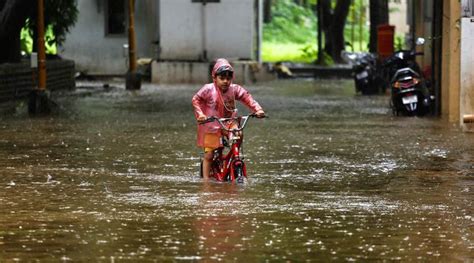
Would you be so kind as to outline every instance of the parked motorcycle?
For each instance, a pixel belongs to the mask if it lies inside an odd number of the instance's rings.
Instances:
[[[416,61],[416,56],[423,55],[423,52],[417,52],[414,50],[399,50],[394,53],[384,61],[383,66],[386,70],[387,78],[390,84],[391,96],[390,104],[394,115],[419,116],[423,116],[429,112],[431,101],[431,97],[424,78],[419,66]],[[424,39],[420,38],[416,40],[418,45],[424,44]]]
[[[380,80],[377,68],[377,58],[375,54],[364,52],[352,52],[342,51],[341,56],[343,60],[352,65],[352,75],[354,79],[355,86],[356,92],[365,95],[375,94],[379,92]]]

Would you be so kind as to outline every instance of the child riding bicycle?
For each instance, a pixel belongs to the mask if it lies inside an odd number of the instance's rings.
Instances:
[[[226,118],[235,117],[236,113],[236,100],[240,101],[256,114],[257,117],[264,117],[265,114],[262,108],[256,100],[254,100],[250,93],[240,85],[232,83],[234,76],[234,69],[226,59],[221,58],[217,59],[211,74],[214,83],[205,84],[193,97],[192,102],[195,116],[199,124],[206,121],[208,117]],[[197,146],[204,149],[203,168],[203,179],[208,181],[214,149],[222,147],[221,137],[224,135],[220,126],[214,122],[209,122],[204,124],[198,125],[197,142]]]

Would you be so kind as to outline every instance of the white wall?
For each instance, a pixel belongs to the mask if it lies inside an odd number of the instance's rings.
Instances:
[[[391,10],[395,10],[397,11],[390,12],[389,15],[389,22],[390,24],[395,26],[395,28],[396,34],[405,35],[409,33],[409,27],[407,19],[407,0],[400,0],[398,1],[390,1],[389,4],[389,9]]]
[[[256,38],[255,13],[255,0],[223,0],[219,3],[208,3],[204,5],[201,3],[194,3],[190,0],[160,0],[160,26],[161,52],[160,59],[167,60],[197,60],[203,57],[203,51],[207,49],[207,58],[210,60],[220,57],[225,57],[231,59],[252,59],[254,56],[254,44]]]
[[[78,20],[67,36],[66,41],[59,49],[59,52],[62,57],[74,60],[76,63],[76,69],[80,71],[86,71],[90,74],[123,74],[127,71],[128,65],[124,53],[123,44],[128,43],[128,39],[127,34],[120,36],[105,36],[105,1],[77,0],[79,12]],[[154,57],[155,45],[152,43],[157,37],[156,31],[157,25],[155,13],[156,1],[152,0],[141,0],[136,2],[136,14],[135,18],[137,47],[137,57]]]
[[[190,61],[196,61],[202,59],[204,50],[207,50],[208,61],[220,57],[225,57],[230,60],[245,59],[255,59],[256,35],[256,23],[255,0],[223,0],[219,3],[208,3],[203,7],[203,3],[194,3],[190,0],[136,0],[135,24],[137,47],[137,58],[148,58],[177,61],[181,60]],[[105,36],[105,0],[77,0],[79,13],[76,25],[72,28],[59,52],[65,58],[75,60],[77,70],[86,72],[90,74],[125,74],[128,66],[126,58],[127,52],[123,48],[123,44],[128,43],[127,34],[120,36]],[[159,40],[161,52],[157,53],[157,45],[152,43]]]
[[[474,49],[474,16],[469,18],[461,18],[461,74],[460,109],[460,115],[461,125],[464,130],[474,131],[474,124],[463,124],[463,117],[466,115],[474,115],[474,73],[472,65],[474,65],[474,52],[472,52]]]

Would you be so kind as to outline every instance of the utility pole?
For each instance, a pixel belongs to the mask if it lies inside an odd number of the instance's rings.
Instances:
[[[29,101],[28,108],[30,114],[44,114],[49,113],[51,109],[50,106],[49,94],[46,89],[46,63],[45,44],[44,37],[45,33],[44,16],[44,0],[37,0],[37,10],[37,29],[38,33],[37,44],[38,58],[37,65],[31,65],[33,66],[37,66],[37,87],[31,92]]]
[[[126,90],[135,90],[140,89],[141,85],[141,75],[137,71],[136,47],[136,43],[134,25],[134,14],[135,0],[128,0],[129,22],[128,36],[129,48],[129,69],[126,75]]]
[[[44,92],[46,89],[46,63],[45,44],[44,37],[45,33],[44,26],[44,0],[38,0],[38,19],[37,23],[38,37],[37,41],[38,47],[38,90]]]

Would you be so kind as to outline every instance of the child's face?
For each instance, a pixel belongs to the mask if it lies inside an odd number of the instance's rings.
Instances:
[[[232,79],[232,75],[230,74],[222,74],[224,75],[219,75],[214,78],[215,81],[218,88],[225,92],[229,87],[231,83]]]

